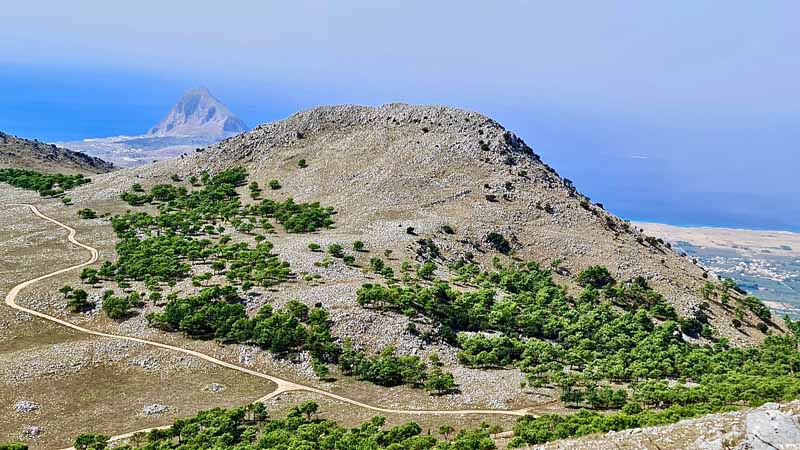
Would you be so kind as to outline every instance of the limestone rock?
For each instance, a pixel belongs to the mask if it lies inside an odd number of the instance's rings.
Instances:
[[[34,412],[40,409],[40,405],[34,402],[27,400],[20,400],[15,403],[15,411],[18,413],[29,413]]]
[[[143,406],[143,414],[147,416],[163,414],[169,411],[169,407],[165,405],[161,404],[151,404]]]

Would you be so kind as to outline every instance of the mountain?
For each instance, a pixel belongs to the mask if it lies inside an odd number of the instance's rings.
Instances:
[[[225,138],[248,130],[244,122],[233,114],[227,107],[210,93],[207,88],[201,87],[187,91],[164,118],[155,126],[148,131],[147,135],[160,137],[169,136],[206,136],[214,138]]]
[[[146,134],[135,136],[120,136],[101,138],[89,138],[78,141],[60,142],[56,144],[102,158],[122,167],[133,167],[159,160],[175,158],[193,151],[197,148],[215,143],[221,140],[247,130],[247,126],[205,88],[195,88],[186,92],[159,123],[148,130]]]
[[[34,140],[25,139],[0,132],[0,166],[4,167],[25,168],[44,172],[75,173],[89,174],[109,172],[115,168],[112,164],[99,158],[89,156],[85,154],[58,147],[52,144],[47,144]]]

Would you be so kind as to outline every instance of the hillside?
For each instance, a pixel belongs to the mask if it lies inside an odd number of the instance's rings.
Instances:
[[[25,168],[43,172],[54,173],[58,172],[72,174],[77,173],[86,174],[105,173],[114,169],[114,165],[101,159],[53,145],[17,137],[0,132],[0,167]]]

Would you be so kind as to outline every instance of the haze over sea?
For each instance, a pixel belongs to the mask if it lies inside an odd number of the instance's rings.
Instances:
[[[438,103],[480,111],[517,133],[564,176],[606,208],[628,219],[675,224],[800,231],[797,143],[800,139],[800,59],[794,57],[800,29],[790,22],[800,14],[797,2],[752,3],[712,1],[662,5],[627,2],[604,4],[570,1],[547,5],[511,1],[503,9],[492,5],[414,1],[392,6],[364,2],[356,15],[320,2],[302,1],[286,5],[249,3],[246,18],[238,7],[226,12],[203,0],[186,5],[145,0],[133,6],[116,5],[113,16],[103,2],[90,0],[43,9],[32,3],[8,5],[0,35],[0,130],[49,142],[142,133],[159,120],[185,89],[204,84],[250,126],[285,117],[301,109],[331,103],[381,104],[389,102]],[[119,24],[147,22],[149,32],[144,36]],[[205,29],[226,29],[225,40],[212,40]],[[285,17],[304,17],[300,30]]]

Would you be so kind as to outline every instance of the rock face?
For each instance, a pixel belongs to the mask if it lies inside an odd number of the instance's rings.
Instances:
[[[746,414],[745,424],[746,436],[744,446],[740,445],[742,449],[746,448],[756,450],[770,450],[775,449],[796,450],[800,449],[800,425],[798,418],[780,410],[780,406],[776,404],[768,404],[757,410]]]
[[[147,135],[160,137],[173,136],[200,136],[218,138],[228,137],[248,130],[248,128],[242,120],[237,117],[221,102],[217,99],[204,87],[189,90],[173,107],[164,119],[148,131]]]
[[[113,164],[92,156],[62,148],[52,144],[47,144],[34,140],[25,139],[0,132],[0,167],[23,168],[45,172],[77,173],[87,174],[108,172],[114,169]]]

